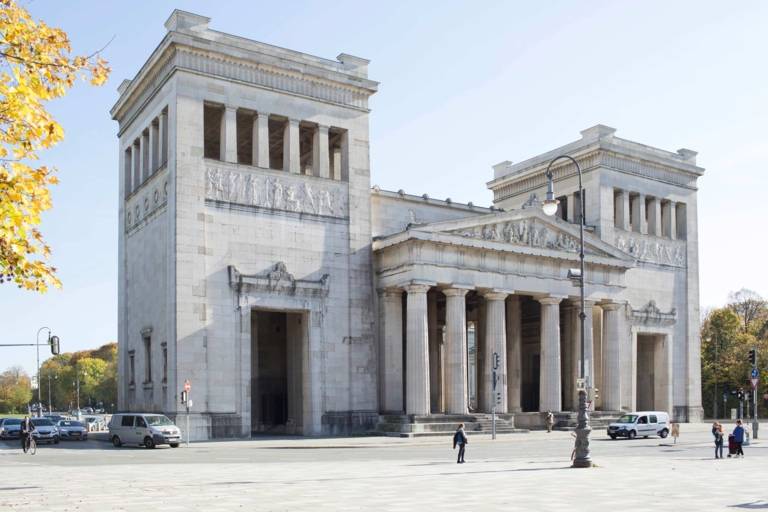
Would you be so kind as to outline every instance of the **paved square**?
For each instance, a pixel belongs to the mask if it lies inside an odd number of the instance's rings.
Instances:
[[[743,459],[714,460],[709,424],[682,425],[682,436],[676,446],[671,439],[608,440],[602,429],[593,435],[593,457],[600,467],[583,470],[568,469],[573,440],[568,432],[502,435],[495,442],[486,437],[470,437],[466,465],[456,465],[449,438],[411,440],[382,438],[280,439],[198,443],[177,449],[114,448],[100,441],[65,443],[40,447],[36,456],[22,456],[15,443],[1,443],[0,460],[5,478],[0,486],[0,510],[207,510],[409,510],[609,510],[729,510],[768,508],[765,477],[768,466],[764,443],[754,440]]]

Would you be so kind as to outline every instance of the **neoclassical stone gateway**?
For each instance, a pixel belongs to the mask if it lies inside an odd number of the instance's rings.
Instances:
[[[367,76],[367,60],[342,53],[333,61],[210,30],[208,18],[176,10],[166,22],[168,32],[133,80],[123,81],[111,116],[119,123],[120,164],[119,287],[119,408],[183,413],[178,396],[185,380],[192,382],[192,438],[243,436],[261,432],[320,434],[371,430],[382,420],[423,421],[422,416],[464,415],[495,410],[517,424],[535,424],[542,411],[574,411],[578,368],[578,290],[566,275],[577,263],[580,202],[585,201],[587,286],[587,381],[601,393],[593,408],[611,412],[636,409],[666,409],[681,421],[701,418],[696,185],[704,170],[696,165],[694,151],[667,152],[616,137],[614,129],[599,125],[583,131],[577,141],[522,162],[497,164],[488,187],[495,195],[490,209],[370,187],[368,99],[378,88]],[[561,207],[556,217],[545,217],[536,198],[544,196],[546,164],[561,152],[575,157],[584,171],[585,194],[579,197],[574,165],[564,162],[552,169]]]

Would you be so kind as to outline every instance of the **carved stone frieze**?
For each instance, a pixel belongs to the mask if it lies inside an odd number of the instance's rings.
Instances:
[[[206,171],[206,199],[276,210],[299,213],[343,218],[347,216],[347,207],[346,198],[342,191],[342,184],[329,181],[325,183],[287,174],[279,177],[272,174],[262,174],[210,167]]]
[[[151,182],[144,183],[141,189],[126,201],[125,210],[125,229],[126,233],[130,233],[140,230],[155,213],[165,207],[167,203],[167,179],[156,179]]]
[[[566,233],[555,230],[535,219],[524,219],[522,220],[501,222],[457,230],[450,233],[462,235],[464,237],[536,247],[577,253],[579,249],[579,240]]]
[[[325,274],[318,280],[307,280],[297,279],[289,272],[284,262],[276,262],[271,270],[261,274],[249,275],[243,274],[233,265],[228,266],[229,284],[238,294],[238,305],[241,307],[250,303],[248,297],[252,295],[267,294],[274,294],[286,296],[296,296],[322,298],[327,297],[329,290],[329,275]]]
[[[671,266],[686,267],[686,255],[684,243],[668,241],[664,241],[651,237],[634,236],[627,234],[621,234],[616,236],[615,245],[618,249],[641,261]]]
[[[667,312],[663,312],[659,309],[654,300],[650,300],[646,305],[639,309],[631,308],[630,316],[633,322],[633,323],[647,325],[670,325],[675,323],[677,319],[676,309],[674,308]]]

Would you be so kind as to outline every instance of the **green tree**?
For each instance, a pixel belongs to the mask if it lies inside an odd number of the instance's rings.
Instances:
[[[7,413],[20,413],[25,412],[32,398],[31,380],[21,367],[13,367],[0,374],[0,412]]]

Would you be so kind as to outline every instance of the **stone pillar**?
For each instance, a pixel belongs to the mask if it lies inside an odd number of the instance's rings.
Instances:
[[[445,412],[449,414],[468,414],[467,352],[467,338],[466,305],[465,298],[468,290],[457,288],[450,288],[442,290],[446,297],[446,324],[445,355]]]
[[[621,410],[621,368],[620,309],[621,305],[617,303],[605,303],[601,305],[603,312],[603,335],[602,339],[603,355],[603,386],[600,392],[602,398],[603,410],[616,411]]]
[[[670,223],[669,228],[670,238],[674,240],[677,239],[677,218],[676,204],[670,200],[669,204],[669,221]]]
[[[313,174],[322,178],[329,178],[330,174],[330,167],[328,134],[329,128],[328,126],[319,125],[315,131],[313,141]]]
[[[130,192],[134,191],[138,188],[141,183],[141,162],[140,145],[136,142],[131,146],[131,150],[132,174],[132,183]]]
[[[341,181],[341,148],[335,148],[333,152],[333,160],[332,177],[334,180]]]
[[[628,232],[631,228],[630,224],[629,201],[629,195],[628,191],[622,190],[618,195],[615,201],[615,207],[618,208],[617,217],[617,227]]]
[[[263,168],[270,168],[269,143],[269,114],[265,112],[259,111],[253,122],[252,140],[252,149],[253,153],[252,160],[253,165]]]
[[[639,194],[637,199],[638,203],[639,217],[638,216],[639,224],[639,232],[642,234],[648,234],[648,226],[646,214],[646,196],[643,194]]]
[[[427,292],[430,286],[421,284],[407,285],[406,330],[406,414],[425,415],[430,414],[430,406],[428,348]]]
[[[506,315],[505,300],[508,294],[503,292],[494,291],[485,293],[486,305],[485,341],[486,352],[484,356],[485,360],[484,384],[486,388],[485,396],[486,400],[484,410],[490,413],[495,406],[497,413],[506,413],[508,404],[506,375],[507,367],[506,358],[507,354],[506,343]],[[496,384],[495,391],[493,378],[494,370],[496,374]]]
[[[159,144],[158,159],[158,166],[161,167],[167,164],[168,144],[168,136],[167,132],[168,128],[167,123],[167,115],[165,111],[163,111],[159,114],[158,121],[158,140]]]
[[[657,236],[662,236],[661,221],[661,204],[659,198],[653,197],[651,200],[650,207],[648,211],[648,233]]]
[[[381,388],[381,408],[383,412],[396,413],[403,413],[403,369],[402,365],[403,348],[402,297],[403,291],[399,289],[386,289],[381,294],[381,300],[383,312],[382,344],[381,349],[381,373],[382,377]]]
[[[285,125],[283,155],[283,163],[284,171],[296,174],[300,174],[300,160],[299,137],[299,120],[291,118]]]
[[[147,179],[148,175],[148,140],[148,136],[144,133],[142,133],[139,139],[140,169],[140,173],[139,184],[143,183]]]
[[[429,364],[430,386],[430,409],[433,414],[442,412],[442,396],[441,345],[440,333],[438,328],[437,315],[437,297],[433,294],[428,294],[428,322],[429,344]]]
[[[149,156],[149,166],[147,176],[151,176],[159,166],[158,161],[158,142],[157,129],[153,121],[149,126],[148,134]]]
[[[521,312],[520,297],[512,294],[506,301],[506,320],[507,342],[507,382],[508,410],[509,413],[521,412],[521,375],[522,367]]]
[[[231,106],[226,106],[221,125],[220,150],[220,160],[237,164],[237,136],[236,113],[236,108]]]
[[[558,297],[546,297],[538,299],[541,305],[541,325],[540,332],[541,336],[540,357],[540,392],[539,411],[544,412],[548,411],[557,412],[562,410],[561,401],[561,367],[560,344],[560,322],[559,305],[562,299]]]
[[[349,181],[350,166],[349,165],[350,158],[349,143],[349,131],[345,131],[341,133],[340,162],[340,173],[342,181]]]

